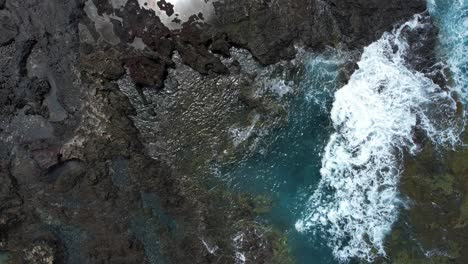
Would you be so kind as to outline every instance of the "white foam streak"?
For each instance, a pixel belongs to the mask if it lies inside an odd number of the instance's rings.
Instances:
[[[359,68],[351,77],[347,85],[336,92],[331,116],[336,132],[331,136],[322,159],[321,180],[317,189],[308,202],[308,208],[302,219],[295,224],[299,231],[310,231],[325,235],[336,258],[344,262],[355,256],[372,262],[377,255],[385,255],[384,240],[398,216],[399,199],[398,184],[401,171],[401,158],[404,152],[417,153],[419,147],[414,138],[415,129],[420,128],[435,142],[443,144],[455,144],[458,138],[458,132],[438,123],[433,117],[432,109],[439,109],[436,114],[446,113],[450,115],[456,112],[456,104],[450,95],[422,74],[411,69],[405,61],[405,55],[408,50],[408,44],[402,34],[403,30],[413,30],[424,25],[420,21],[420,15],[390,33],[385,33],[381,39],[366,47],[359,63]]]

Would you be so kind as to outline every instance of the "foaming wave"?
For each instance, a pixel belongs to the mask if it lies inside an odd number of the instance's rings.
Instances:
[[[336,132],[331,136],[322,159],[321,180],[316,190],[307,203],[307,208],[302,217],[296,224],[296,230],[324,235],[336,258],[342,261],[357,257],[371,262],[379,255],[385,255],[384,240],[398,216],[399,200],[398,184],[402,168],[402,157],[404,152],[415,154],[420,150],[415,135],[416,130],[424,132],[434,143],[453,145],[458,142],[459,131],[448,122],[439,122],[456,116],[457,107],[449,92],[441,88],[423,74],[413,70],[406,60],[410,48],[404,33],[424,27],[423,17],[418,15],[391,33],[385,33],[380,39],[364,49],[359,65],[359,69],[354,72],[347,85],[336,92],[331,116]]]

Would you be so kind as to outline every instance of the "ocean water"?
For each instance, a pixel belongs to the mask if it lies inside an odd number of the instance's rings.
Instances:
[[[343,263],[361,260],[373,262],[376,257],[387,255],[383,244],[398,217],[403,204],[398,188],[400,175],[404,167],[403,154],[418,155],[420,148],[414,137],[414,129],[422,130],[428,139],[443,148],[450,148],[460,143],[458,137],[461,131],[460,124],[439,116],[456,117],[458,97],[467,102],[467,53],[468,5],[462,0],[428,0],[429,11],[440,31],[437,53],[441,62],[450,70],[450,89],[446,90],[434,83],[426,76],[408,66],[406,60],[408,44],[403,33],[427,26],[423,14],[416,14],[414,18],[384,35],[377,41],[365,48],[358,62],[359,67],[344,86],[339,83],[339,71],[345,64],[348,56],[337,50],[310,56],[306,63],[307,69],[301,87],[301,92],[294,101],[287,124],[268,139],[273,142],[256,154],[221,172],[236,190],[271,196],[274,205],[271,212],[262,218],[288,234],[290,246],[297,263]]]
[[[461,94],[462,99],[465,103],[468,102],[468,0],[428,0],[428,6],[429,12],[434,19],[440,31],[439,36],[439,42],[438,53],[441,60],[446,61],[450,70],[453,74],[454,83],[452,84],[452,88]]]
[[[349,59],[347,54],[332,50],[322,54],[311,55],[306,61],[306,76],[301,83],[300,92],[294,99],[287,125],[278,130],[271,137],[264,139],[274,143],[260,149],[257,153],[232,167],[221,169],[221,175],[229,181],[235,190],[269,196],[273,201],[273,209],[264,218],[279,229],[287,232],[295,256],[299,263],[305,263],[309,260],[320,261],[316,263],[335,263],[330,249],[323,243],[300,233],[295,228],[294,224],[306,208],[305,204],[308,198],[308,194],[312,193],[320,178],[319,172],[321,167],[322,151],[326,145],[333,128],[329,115],[332,106],[334,94],[339,87],[340,79],[339,70]]]

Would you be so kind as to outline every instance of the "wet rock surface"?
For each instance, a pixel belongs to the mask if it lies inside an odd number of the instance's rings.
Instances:
[[[141,7],[137,1],[77,0],[26,1],[0,0],[0,250],[8,252],[13,263],[239,263],[240,252],[257,263],[289,263],[290,259],[284,235],[256,221],[257,212],[249,205],[253,200],[229,192],[211,176],[199,172],[214,160],[229,161],[229,157],[246,149],[260,137],[264,128],[273,127],[285,116],[287,109],[283,95],[288,96],[287,85],[278,80],[296,81],[294,74],[300,67],[300,60],[289,62],[299,54],[294,45],[299,44],[308,49],[319,50],[330,44],[358,50],[375,39],[394,24],[424,10],[424,1],[319,0],[313,1],[217,1],[212,4],[217,15],[206,24],[203,14],[194,14],[177,29],[169,29],[153,11]],[[163,0],[157,4],[170,17],[177,17],[171,6]],[[240,235],[245,237],[241,244],[235,239]]]
[[[254,57],[264,64],[274,63],[282,59],[291,59],[295,54],[293,45],[298,42],[316,49],[322,49],[326,46],[334,46],[339,43],[344,44],[350,48],[359,48],[378,39],[384,31],[391,30],[396,21],[402,22],[414,14],[425,10],[425,1],[399,1],[342,0],[292,1],[285,0],[271,1],[267,0],[259,1],[251,1],[247,0],[241,1],[229,0],[227,1],[214,3],[216,10],[222,15],[217,23],[226,31],[229,41],[247,49],[251,51]]]
[[[467,197],[468,192],[467,185],[468,167],[466,161],[468,152],[465,147],[459,147],[453,150],[441,151],[431,144],[425,143],[423,152],[417,157],[410,157],[405,161],[406,165],[401,184],[402,191],[410,200],[406,210],[402,212],[401,220],[395,226],[387,243],[390,250],[389,257],[397,263],[464,263],[467,257],[467,243],[468,239],[466,235],[468,230],[467,219]],[[462,136],[462,140],[466,144],[468,138],[466,132]],[[384,259],[378,263],[388,263]]]

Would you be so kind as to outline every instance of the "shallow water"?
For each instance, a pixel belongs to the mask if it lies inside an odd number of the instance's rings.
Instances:
[[[460,131],[453,123],[441,122],[431,110],[443,108],[444,112],[454,116],[456,112],[455,94],[444,91],[423,75],[404,66],[405,40],[397,30],[388,34],[366,48],[359,63],[360,69],[355,72],[346,86],[340,88],[338,72],[346,60],[346,55],[337,51],[314,55],[306,62],[307,70],[301,85],[300,94],[295,97],[287,124],[265,140],[272,142],[247,159],[240,161],[235,165],[221,170],[221,174],[235,190],[271,196],[273,203],[272,211],[262,218],[288,234],[290,246],[297,263],[330,263],[349,262],[357,258],[366,259],[371,262],[377,255],[385,255],[384,242],[398,216],[401,205],[398,186],[402,165],[401,155],[407,151],[416,156],[420,148],[413,138],[415,126],[422,129],[433,142],[447,148],[457,143],[457,136]],[[456,91],[466,102],[467,82],[467,45],[468,5],[463,1],[429,0],[429,10],[440,30],[440,43],[438,49],[440,60],[446,62],[452,74],[451,91]],[[422,22],[416,18],[406,24],[406,30],[422,26]],[[392,51],[395,45],[399,46],[399,52]]]
[[[8,253],[4,252],[0,252],[0,264],[8,264],[10,262],[10,258]]]
[[[255,155],[231,168],[225,169],[222,173],[224,177],[229,179],[236,190],[249,192],[259,195],[268,195],[274,201],[274,205],[270,213],[264,217],[280,229],[288,233],[290,242],[293,246],[296,257],[302,263],[308,260],[320,260],[320,263],[329,263],[331,256],[328,248],[310,242],[308,236],[302,235],[295,230],[294,223],[304,209],[303,205],[307,194],[311,192],[320,178],[319,171],[321,164],[321,151],[326,144],[332,129],[328,114],[338,82],[338,70],[346,61],[346,55],[330,52],[326,54],[311,56],[306,65],[306,73],[307,77],[302,83],[299,95],[295,97],[287,125],[279,130],[270,138],[264,139],[275,142],[259,150]]]

